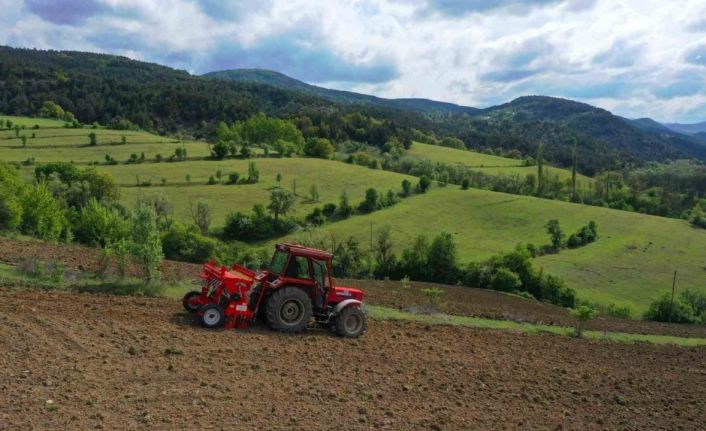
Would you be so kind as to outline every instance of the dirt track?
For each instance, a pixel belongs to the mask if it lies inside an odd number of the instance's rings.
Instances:
[[[706,349],[590,342],[564,337],[373,321],[367,334],[359,340],[343,340],[316,329],[299,336],[287,336],[256,328],[245,332],[201,330],[180,313],[178,302],[172,300],[0,289],[0,422],[3,429],[441,429],[699,429],[706,421]]]

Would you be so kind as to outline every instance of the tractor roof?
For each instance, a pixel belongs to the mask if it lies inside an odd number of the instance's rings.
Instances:
[[[303,246],[298,244],[285,243],[281,243],[276,245],[276,249],[284,251],[288,251],[295,254],[314,258],[317,259],[331,259],[332,255],[331,253],[321,250]]]

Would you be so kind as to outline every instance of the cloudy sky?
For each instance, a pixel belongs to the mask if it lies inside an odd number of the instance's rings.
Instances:
[[[479,107],[505,102],[521,95],[540,94],[578,99],[629,117],[649,116],[662,121],[696,122],[706,120],[706,1],[702,0],[358,0],[261,0],[253,1],[195,0],[0,0],[0,45],[107,52],[181,68],[197,74],[215,70],[249,67],[274,69],[307,82],[388,97],[423,97]]]

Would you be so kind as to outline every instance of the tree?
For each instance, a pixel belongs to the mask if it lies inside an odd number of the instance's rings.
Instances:
[[[428,176],[424,175],[422,175],[419,180],[417,187],[418,192],[421,193],[425,193],[429,188],[431,184],[431,180]]]
[[[156,213],[152,205],[144,202],[139,202],[134,216],[130,248],[130,252],[140,266],[144,277],[147,282],[152,280],[159,275],[158,268],[163,258],[162,246],[156,220],[157,218]]]
[[[26,147],[27,142],[27,138],[26,135],[22,135],[21,138],[22,147]]]
[[[389,277],[394,270],[396,265],[396,257],[392,250],[393,250],[393,244],[391,240],[391,229],[389,225],[383,225],[377,232],[376,244],[374,252],[375,254],[375,264],[376,262],[374,273],[377,278]]]
[[[20,176],[19,171],[13,166],[6,163],[0,162],[0,231],[5,230],[11,230],[17,228],[20,224],[22,220],[22,206],[21,199],[25,185]]]
[[[229,182],[231,184],[237,184],[240,176],[241,175],[237,172],[232,172],[228,174]]]
[[[575,318],[577,321],[576,331],[575,335],[580,338],[584,337],[583,336],[583,332],[586,322],[594,318],[597,314],[597,310],[593,306],[587,305],[580,305],[570,311],[571,316]]]
[[[552,247],[555,252],[558,251],[564,247],[564,243],[565,235],[563,232],[557,219],[551,219],[545,226],[550,237],[552,245]]]
[[[97,245],[104,247],[110,244],[126,239],[130,231],[130,226],[128,222],[117,210],[107,208],[99,203],[95,198],[91,198],[88,203],[81,209],[73,222],[73,232],[76,240],[84,244],[93,246]]]
[[[333,154],[334,147],[329,140],[324,138],[311,138],[307,140],[304,148],[304,152],[307,156],[311,157],[315,157],[325,159],[330,159]]]
[[[95,133],[93,132],[92,132],[88,134],[89,140],[89,144],[90,146],[94,146],[97,145],[97,137]]]
[[[276,176],[276,181],[278,185],[278,187],[281,187],[282,175],[279,171]]]
[[[121,138],[121,143],[122,145],[126,145],[127,143],[127,139],[125,135],[122,135]]]
[[[320,197],[317,188],[318,187],[314,184],[313,183],[310,189],[310,199],[315,202],[318,202]]]
[[[364,213],[369,213],[374,211],[378,209],[379,205],[379,195],[377,190],[373,188],[368,188],[366,192],[364,201],[359,205],[359,210]]]
[[[706,229],[706,214],[698,201],[693,208],[691,212],[690,223],[691,221],[692,225]]]
[[[402,182],[402,194],[405,198],[406,197],[410,196],[411,192],[411,189],[412,185],[410,181],[406,179],[405,178]]]
[[[455,241],[452,235],[447,232],[442,232],[434,238],[429,249],[427,263],[430,269],[430,276],[431,280],[442,283],[452,284],[456,282],[458,274],[457,251]]]
[[[65,213],[59,201],[55,199],[45,182],[41,182],[35,186],[26,188],[21,198],[22,212],[22,223],[20,227],[23,233],[39,237],[46,240],[54,241],[59,239],[63,230],[68,224],[66,220]]]
[[[52,101],[45,101],[42,106],[37,113],[39,117],[48,118],[64,119],[65,115],[63,108],[59,105]]]
[[[414,243],[411,248],[405,249],[400,260],[399,270],[401,275],[407,276],[413,280],[420,281],[428,281],[430,276],[430,269],[428,262],[430,243],[427,236],[423,234],[419,234],[415,239]]]
[[[213,157],[220,160],[225,158],[230,152],[230,147],[226,141],[220,140],[216,144],[212,146],[211,151]]]
[[[259,177],[260,173],[259,170],[256,165],[255,162],[249,162],[248,167],[248,177],[247,182],[251,184],[253,184],[259,182]]]
[[[190,204],[189,209],[190,215],[193,222],[198,228],[202,235],[208,235],[212,217],[211,210],[208,204],[202,201],[198,201],[195,205]]]
[[[293,193],[283,189],[276,189],[271,192],[270,198],[270,202],[267,208],[273,215],[276,223],[281,215],[286,215],[286,213],[290,211],[295,202],[296,198]]]
[[[537,148],[537,181],[537,194],[541,196],[543,192],[544,188],[544,171],[543,162],[544,144],[539,144]]]
[[[338,244],[337,246],[333,247],[333,253],[334,257],[332,263],[332,269],[335,276],[340,277],[348,277],[352,278],[358,276],[362,273],[362,265],[364,254],[360,247],[358,240],[351,236],[344,242]]]
[[[340,215],[343,219],[350,217],[353,213],[353,209],[350,204],[347,192],[344,189],[339,198],[339,204],[338,211]]]

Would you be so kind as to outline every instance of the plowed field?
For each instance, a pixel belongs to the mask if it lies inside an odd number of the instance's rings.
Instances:
[[[0,289],[0,429],[313,429],[400,429],[464,430],[473,429],[632,429],[702,429],[706,419],[706,349],[596,342],[549,335],[525,335],[508,332],[396,322],[370,321],[369,330],[360,340],[343,340],[317,328],[300,335],[284,335],[256,327],[247,331],[210,331],[197,327],[181,311],[177,300],[108,296],[20,289]]]

